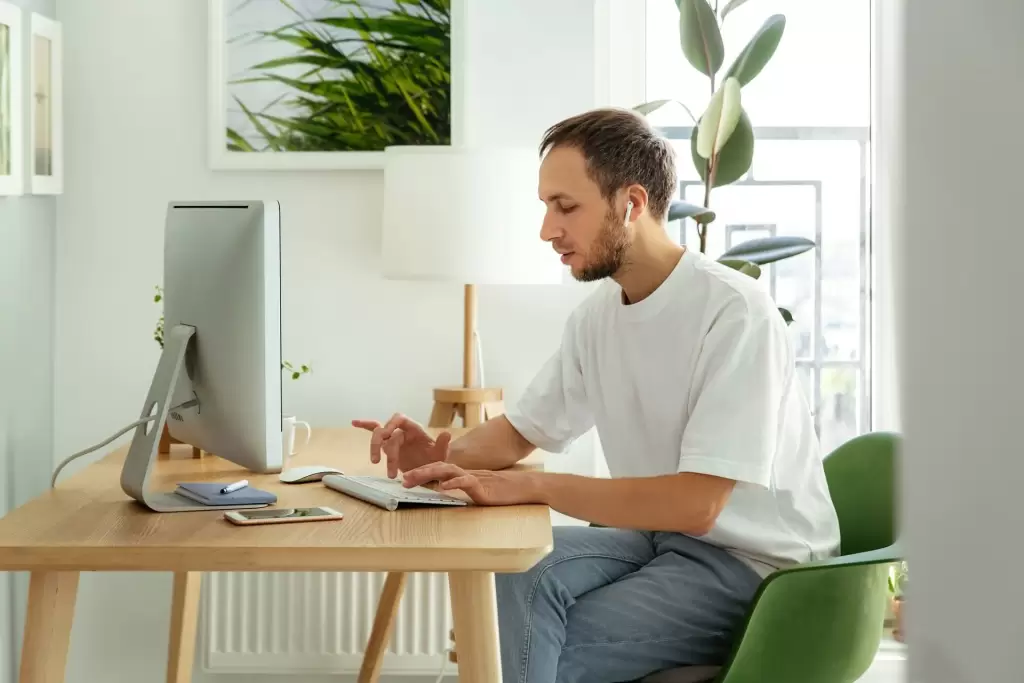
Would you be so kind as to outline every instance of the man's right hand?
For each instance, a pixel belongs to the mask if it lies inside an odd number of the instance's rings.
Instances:
[[[446,431],[440,433],[436,439],[428,434],[420,424],[403,415],[397,413],[385,424],[370,420],[352,420],[353,426],[372,432],[371,443],[371,461],[375,464],[380,463],[382,451],[386,457],[388,478],[397,478],[399,472],[405,472],[427,464],[447,460],[451,434]]]

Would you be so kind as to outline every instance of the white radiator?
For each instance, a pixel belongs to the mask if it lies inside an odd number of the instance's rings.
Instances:
[[[359,671],[385,575],[381,573],[300,573],[212,573],[204,576],[202,641],[204,668],[213,673],[260,673],[351,674]],[[414,573],[409,575],[382,673],[437,676],[446,657],[452,623],[447,578],[444,573]],[[455,664],[448,664],[445,671],[456,672]]]

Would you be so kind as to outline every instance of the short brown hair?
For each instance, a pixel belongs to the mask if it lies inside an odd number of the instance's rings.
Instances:
[[[606,200],[617,190],[634,183],[644,186],[649,196],[649,212],[661,220],[666,217],[670,202],[677,189],[676,159],[674,150],[667,140],[658,134],[643,116],[633,111],[615,108],[599,108],[568,118],[547,129],[540,146],[541,155],[556,147],[571,147],[579,149],[585,158],[588,174],[598,185]]]

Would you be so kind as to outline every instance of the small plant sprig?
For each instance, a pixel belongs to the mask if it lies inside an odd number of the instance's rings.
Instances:
[[[281,365],[282,370],[289,372],[293,381],[298,379],[303,375],[313,372],[310,364],[302,364],[296,367],[290,361],[284,361]],[[154,339],[162,349],[164,346],[164,326],[165,320],[163,315],[160,315],[153,333]],[[154,302],[159,304],[163,299],[163,290],[161,286],[155,286]]]
[[[164,345],[164,317],[162,313],[157,322],[154,332],[154,338],[162,349]],[[163,289],[158,284],[155,288],[154,302],[158,303],[162,301],[163,297]]]
[[[302,364],[297,368],[291,363],[285,360],[282,364],[282,369],[290,372],[293,380],[297,380],[304,374],[312,372],[311,366],[307,364]]]

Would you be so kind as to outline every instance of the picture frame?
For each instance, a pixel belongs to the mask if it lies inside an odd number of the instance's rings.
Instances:
[[[405,144],[452,144],[460,138],[464,98],[461,72],[464,62],[466,0],[418,0],[418,4],[391,0],[294,0],[285,3],[251,0],[208,0],[208,164],[216,170],[379,170],[384,168],[384,147]],[[401,27],[407,19],[412,25],[406,34]],[[385,12],[387,22],[372,21]],[[359,60],[358,71],[349,67]]]
[[[30,143],[28,151],[30,172],[31,192],[38,195],[54,195],[63,193],[64,154],[63,148],[62,43],[62,28],[60,22],[33,12],[30,18],[29,47],[29,79]]]
[[[0,1],[0,196],[15,196],[24,194],[25,177],[24,90],[23,12],[20,8],[12,3]]]

